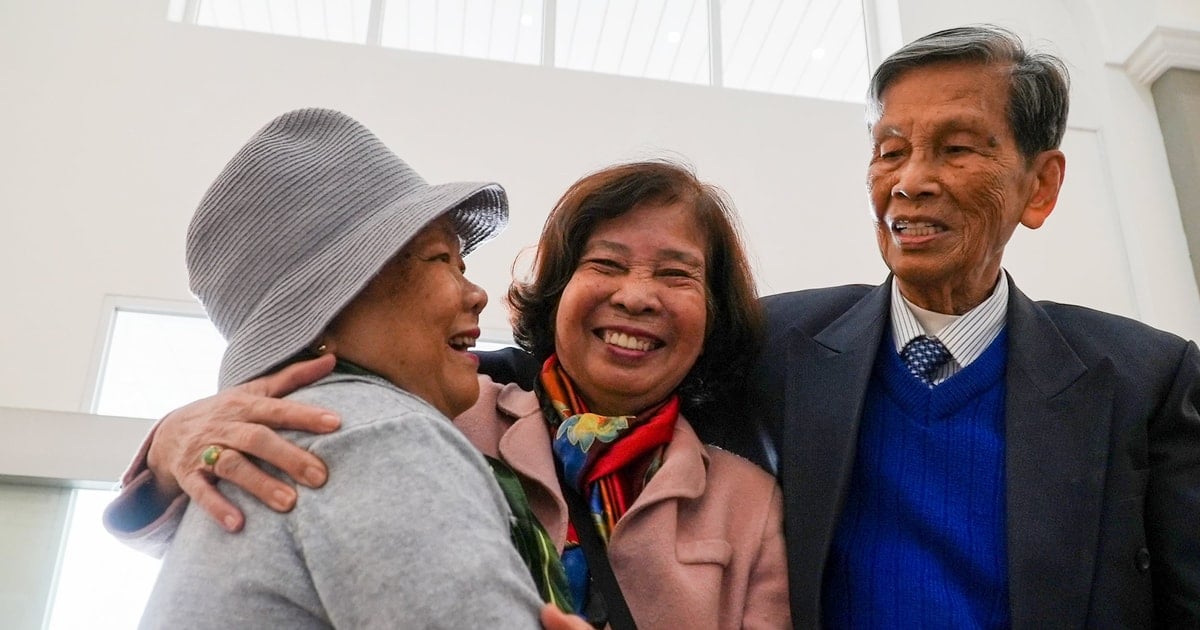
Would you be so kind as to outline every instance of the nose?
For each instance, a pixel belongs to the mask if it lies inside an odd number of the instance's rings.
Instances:
[[[476,315],[480,314],[488,302],[488,296],[485,290],[464,277],[464,302],[468,309]]]
[[[911,200],[936,195],[940,189],[937,176],[937,165],[921,151],[914,151],[897,170],[897,178],[891,190],[893,198],[902,198]]]
[[[657,285],[654,279],[641,274],[629,274],[620,279],[620,280],[610,299],[611,303],[618,308],[630,314],[640,314],[653,312],[659,308],[660,304]]]

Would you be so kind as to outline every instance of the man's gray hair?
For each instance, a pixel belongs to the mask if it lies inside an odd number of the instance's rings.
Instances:
[[[983,64],[1002,64],[1010,67],[1011,85],[1008,118],[1019,149],[1026,159],[1031,159],[1042,151],[1058,148],[1065,132],[1069,103],[1069,74],[1065,64],[1058,58],[1050,54],[1027,50],[1019,37],[1009,30],[993,25],[973,25],[942,30],[922,37],[906,45],[885,59],[875,71],[870,82],[867,105],[868,125],[872,126],[882,117],[882,94],[897,78],[913,69],[940,63],[961,61]]]

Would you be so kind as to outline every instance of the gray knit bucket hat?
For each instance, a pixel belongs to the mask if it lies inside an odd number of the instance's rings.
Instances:
[[[219,385],[222,389],[250,380],[271,370],[313,343],[332,320],[406,243],[431,222],[448,212],[462,240],[464,254],[498,233],[507,222],[508,210],[506,192],[495,183],[451,183],[431,186],[364,126],[341,112],[322,109],[302,109],[283,114],[258,131],[225,167],[203,197],[187,232],[186,256],[191,288],[228,344],[220,366]]]

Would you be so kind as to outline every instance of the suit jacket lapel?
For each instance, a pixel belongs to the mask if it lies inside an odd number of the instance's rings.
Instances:
[[[1112,364],[1106,360],[1089,368],[1079,359],[1044,311],[1011,284],[1007,325],[1009,338],[1006,380],[1006,481],[1010,608],[1014,627],[1082,627],[1086,620],[1095,555],[1087,551],[1097,550],[1112,408]]]
[[[824,566],[849,482],[855,458],[859,420],[870,375],[888,318],[890,283],[885,283],[865,295],[862,300],[813,338],[798,330],[789,331],[786,341],[785,408],[780,476],[786,503],[786,533],[789,549],[789,576],[793,598],[793,621],[796,627],[818,627],[820,620],[820,597]]]

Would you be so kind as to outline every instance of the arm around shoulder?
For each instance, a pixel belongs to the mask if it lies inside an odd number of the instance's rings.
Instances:
[[[143,442],[130,465],[122,476],[120,493],[106,508],[103,515],[103,523],[108,532],[120,541],[134,549],[155,557],[162,557],[171,541],[187,506],[187,495],[179,494],[172,499],[165,499],[156,487],[155,478],[146,466],[146,455],[155,434],[156,424]]]

